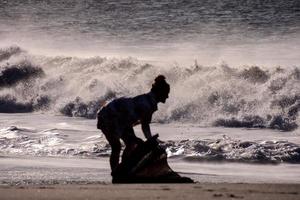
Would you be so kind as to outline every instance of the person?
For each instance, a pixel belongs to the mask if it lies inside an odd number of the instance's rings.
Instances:
[[[155,79],[150,92],[130,98],[122,97],[114,100],[109,103],[101,108],[97,115],[98,120],[97,124],[97,128],[101,130],[105,136],[111,147],[110,166],[113,174],[119,163],[119,159],[120,155],[121,147],[120,139],[122,139],[125,145],[125,148],[123,152],[122,159],[126,159],[127,156],[129,156],[131,151],[135,148],[137,144],[138,144],[144,141],[137,137],[134,132],[133,126],[140,124],[144,135],[147,140],[152,136],[149,124],[150,124],[152,119],[152,115],[157,109],[158,102],[165,103],[170,91],[170,87],[166,80],[165,76],[159,74]]]

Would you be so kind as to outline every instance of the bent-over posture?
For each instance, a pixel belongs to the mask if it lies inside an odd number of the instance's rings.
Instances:
[[[139,95],[135,97],[129,98],[122,97],[114,100],[108,104],[101,108],[101,109],[98,113],[98,117],[97,128],[101,130],[105,136],[111,146],[112,151],[110,158],[110,164],[112,172],[115,170],[119,163],[119,159],[121,148],[120,138],[122,139],[126,146],[122,156],[122,159],[126,158],[138,143],[143,141],[135,135],[133,128],[136,124],[141,124],[142,131],[147,139],[152,136],[149,124],[151,123],[152,115],[157,109],[157,104],[160,102],[164,103],[168,97],[170,90],[169,84],[165,81],[165,77],[162,75],[160,75],[155,78],[155,81],[150,92],[145,94]]]

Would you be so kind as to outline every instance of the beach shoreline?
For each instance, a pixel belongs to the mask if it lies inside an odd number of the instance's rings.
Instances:
[[[25,185],[13,186],[1,185],[0,188],[1,199],[13,199],[17,200],[22,199],[90,199],[138,199],[143,198],[144,200],[151,199],[208,199],[206,200],[215,199],[246,199],[277,200],[275,199],[295,200],[300,198],[300,184],[259,184],[237,183],[207,183],[185,184],[117,184],[104,183],[100,184],[67,184],[45,185]]]

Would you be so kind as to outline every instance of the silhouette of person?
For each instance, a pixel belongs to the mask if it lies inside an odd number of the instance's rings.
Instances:
[[[101,130],[105,136],[111,146],[112,151],[110,158],[110,166],[113,173],[119,163],[119,159],[121,147],[120,139],[122,139],[126,146],[123,152],[122,159],[125,159],[136,146],[136,145],[144,141],[135,136],[133,125],[141,124],[142,131],[147,139],[152,136],[149,124],[151,123],[152,115],[157,109],[158,102],[165,103],[170,91],[170,86],[166,81],[164,75],[158,75],[155,79],[150,92],[130,98],[126,98],[124,97],[116,99],[112,101],[108,104],[102,107],[98,113],[98,117],[97,128]]]

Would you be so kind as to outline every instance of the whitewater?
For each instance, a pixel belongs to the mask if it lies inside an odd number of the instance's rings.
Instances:
[[[298,114],[300,103],[299,93],[300,89],[300,69],[296,67],[284,67],[265,68],[257,66],[246,66],[237,68],[231,67],[224,63],[214,66],[202,66],[197,63],[188,67],[173,65],[164,67],[142,62],[137,59],[131,58],[120,59],[95,57],[88,58],[68,57],[59,56],[55,57],[40,56],[32,54],[18,47],[10,47],[0,50],[1,72],[0,92],[2,105],[0,111],[6,113],[39,111],[57,113],[72,117],[96,118],[96,112],[101,106],[115,98],[126,96],[132,96],[148,92],[150,88],[155,75],[164,74],[172,86],[171,96],[166,105],[162,106],[154,118],[154,122],[168,123],[173,122],[180,122],[195,123],[199,125],[235,127],[271,128],[286,131],[297,129],[300,120]]]

